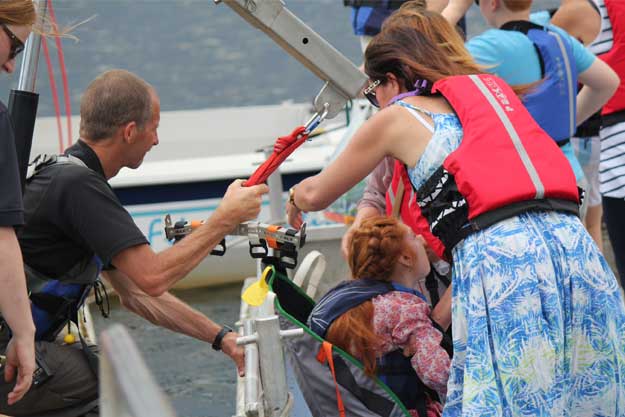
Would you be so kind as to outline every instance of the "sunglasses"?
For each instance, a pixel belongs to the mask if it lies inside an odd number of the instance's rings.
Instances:
[[[9,38],[10,40],[10,45],[9,60],[14,59],[17,55],[23,51],[25,46],[23,42],[4,24],[0,24],[0,25]]]
[[[369,84],[369,85],[363,92],[364,95],[368,100],[374,107],[379,108],[379,103],[375,93],[375,88],[379,86],[381,82],[380,80],[376,80]]]

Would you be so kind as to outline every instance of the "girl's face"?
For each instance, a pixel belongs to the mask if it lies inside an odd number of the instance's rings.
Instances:
[[[402,224],[402,228],[405,230],[404,243],[404,249],[411,259],[412,263],[412,268],[416,278],[424,278],[430,271],[430,266],[425,247],[425,241],[421,235],[417,236],[410,227]]]

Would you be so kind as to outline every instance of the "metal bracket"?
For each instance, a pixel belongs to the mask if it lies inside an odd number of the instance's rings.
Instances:
[[[269,248],[273,249],[279,253],[279,258],[285,267],[291,269],[296,268],[299,249],[304,246],[306,239],[306,224],[304,223],[299,230],[276,225],[253,222],[246,222],[238,225],[229,235],[236,236],[246,236],[249,240],[251,258],[265,258],[269,256]],[[182,220],[172,223],[171,217],[168,213],[165,217],[165,235],[167,240],[177,242],[193,232],[193,230],[202,225],[204,221],[193,221],[189,222]],[[211,255],[223,256],[227,250],[225,239],[212,250]]]

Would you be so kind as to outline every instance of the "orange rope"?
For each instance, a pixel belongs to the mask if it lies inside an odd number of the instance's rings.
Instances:
[[[71,119],[71,105],[68,82],[63,50],[61,38],[59,36],[55,36],[55,41],[57,49],[60,70],[62,78],[67,124],[67,147],[71,146],[73,137]],[[52,0],[48,0],[48,6],[51,22],[55,30],[58,28],[53,7]]]

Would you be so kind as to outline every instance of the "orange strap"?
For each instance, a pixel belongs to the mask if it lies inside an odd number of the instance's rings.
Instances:
[[[338,384],[336,379],[336,375],[334,367],[332,351],[332,344],[326,341],[322,342],[322,346],[317,355],[317,359],[320,363],[324,364],[328,362],[334,381],[336,391],[337,401],[337,405],[340,417],[345,417],[345,410]]]
[[[278,244],[276,239],[269,235],[277,232],[280,228],[280,226],[276,225],[271,225],[267,227],[267,232],[268,230],[269,234],[265,235],[265,239],[269,247],[273,248],[274,249],[278,249]]]

